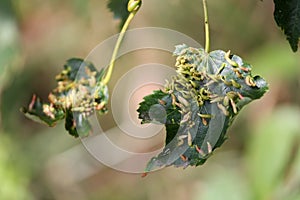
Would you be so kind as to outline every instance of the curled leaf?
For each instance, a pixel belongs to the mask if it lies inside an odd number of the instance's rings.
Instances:
[[[29,108],[21,108],[21,110],[25,115],[27,117],[35,121],[44,123],[50,126],[54,126],[59,121],[65,118],[65,128],[71,135],[76,137],[81,136],[87,136],[91,131],[91,127],[88,121],[88,117],[92,115],[96,111],[101,114],[105,114],[107,110],[106,106],[108,101],[108,91],[107,86],[101,83],[101,79],[104,71],[98,72],[92,63],[87,62],[80,59],[74,58],[67,61],[61,73],[56,76],[57,87],[50,92],[48,96],[49,102],[44,102],[34,95],[32,100],[28,107]]]
[[[34,121],[41,123],[43,123],[49,126],[55,126],[58,121],[62,120],[65,116],[65,114],[63,110],[59,109],[55,109],[53,105],[51,104],[42,102],[36,95],[33,95],[33,96],[28,108],[21,108],[21,113],[22,111],[25,115],[27,117],[33,120]]]

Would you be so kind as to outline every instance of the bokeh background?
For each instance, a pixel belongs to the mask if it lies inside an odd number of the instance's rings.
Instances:
[[[44,100],[55,85],[54,76],[59,73],[67,59],[73,57],[85,57],[97,44],[118,32],[118,23],[106,7],[107,1],[59,0],[0,0],[0,98],[1,114],[0,143],[0,199],[7,200],[35,199],[80,200],[112,199],[117,200],[151,199],[232,200],[249,200],[254,199],[263,200],[300,199],[300,54],[292,52],[283,34],[277,27],[273,19],[273,1],[245,0],[208,0],[211,29],[211,49],[230,50],[254,66],[254,73],[259,74],[266,78],[270,84],[270,92],[260,100],[244,108],[228,132],[230,138],[204,165],[196,168],[178,169],[171,167],[151,174],[144,178],[139,175],[122,173],[104,166],[92,158],[77,139],[70,137],[64,129],[63,123],[52,129],[26,119],[18,109],[28,104],[33,93],[39,94]],[[143,6],[129,28],[146,27],[160,27],[172,29],[183,33],[204,44],[202,4],[200,0],[195,1],[177,0],[144,0]],[[144,51],[129,58],[123,57],[117,61],[117,67],[131,66],[141,60],[149,62],[161,62],[174,66],[174,58],[165,53]],[[116,71],[116,78],[125,72],[127,67]]]

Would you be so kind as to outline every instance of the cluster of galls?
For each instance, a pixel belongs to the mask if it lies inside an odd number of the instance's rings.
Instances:
[[[171,105],[178,110],[181,115],[178,128],[176,133],[168,131],[168,124],[165,124],[167,129],[167,139],[171,134],[174,141],[166,143],[166,146],[161,154],[151,160],[148,165],[147,171],[163,166],[173,165],[179,167],[181,166],[186,167],[190,165],[195,166],[203,164],[211,154],[215,148],[221,146],[226,139],[225,135],[234,118],[243,107],[250,102],[261,97],[268,90],[268,86],[265,80],[258,76],[251,76],[251,66],[243,62],[241,58],[235,55],[230,55],[230,52],[226,52],[219,50],[207,53],[202,49],[198,49],[182,45],[178,45],[174,53],[177,57],[176,61],[177,75],[173,77],[171,81],[167,83],[164,92],[167,96],[157,101],[160,105],[164,106],[166,110],[171,110],[166,106],[169,98],[171,100]],[[182,152],[177,159],[173,158],[177,152]],[[212,130],[220,132],[214,132],[212,137]],[[166,121],[173,121],[171,119]]]
[[[75,137],[88,135],[90,131],[90,126],[87,118],[96,111],[102,114],[108,112],[106,107],[108,100],[108,90],[106,85],[101,84],[101,79],[103,75],[103,72],[98,72],[92,64],[79,59],[69,59],[61,73],[56,76],[57,86],[48,96],[49,102],[42,102],[39,98],[34,95],[28,109],[22,107],[22,112],[24,112],[26,116],[36,121],[43,122],[50,126],[54,126],[58,121],[64,118],[66,119],[65,126],[69,133]]]
[[[175,66],[177,67],[177,76],[173,77],[172,82],[166,85],[166,91],[169,93],[178,92],[186,99],[192,99],[198,102],[199,107],[203,106],[205,101],[209,101],[211,103],[216,103],[222,112],[227,116],[229,115],[231,110],[235,115],[245,105],[251,101],[259,98],[267,91],[268,87],[265,80],[258,76],[253,77],[251,74],[251,66],[248,64],[243,62],[241,58],[234,55],[230,55],[230,51],[226,52],[219,50],[209,53],[205,53],[203,49],[199,49],[188,47],[185,45],[181,45],[176,48],[175,54],[177,57]]]
[[[76,74],[76,78],[70,77],[70,74],[72,70],[72,66],[69,66],[56,76],[56,80],[59,85],[49,95],[49,101],[57,107],[60,107],[64,109],[69,109],[73,112],[78,112],[82,114],[86,117],[90,116],[96,110],[102,114],[108,112],[106,107],[108,98],[108,91],[107,86],[101,84],[99,80],[99,72],[96,71],[96,69],[92,68],[91,65],[85,62],[83,66],[81,63],[80,72]]]

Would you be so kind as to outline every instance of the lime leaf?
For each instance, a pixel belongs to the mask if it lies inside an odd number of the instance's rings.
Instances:
[[[287,37],[287,41],[288,40],[293,51],[295,52],[298,50],[298,46],[300,35],[300,0],[274,0],[275,5],[274,16],[275,20],[277,24],[284,32]]]
[[[71,135],[75,137],[84,137],[88,136],[91,131],[91,126],[86,117],[81,113],[77,112],[73,113],[69,108],[66,112],[65,128],[69,133]]]
[[[139,118],[142,119],[142,124],[149,123],[153,123],[157,122],[165,125],[166,127],[167,135],[166,140],[166,144],[168,144],[172,141],[176,134],[179,127],[180,119],[181,119],[181,115],[177,106],[172,104],[172,99],[171,95],[164,92],[160,90],[156,90],[158,91],[154,91],[151,95],[144,97],[144,100],[140,105],[139,109],[137,110],[139,114]],[[167,116],[166,119],[159,116],[151,115],[151,108],[156,107],[158,106],[160,107],[167,112],[163,112]]]
[[[54,126],[61,119],[65,118],[65,128],[73,137],[81,137],[88,136],[91,131],[91,126],[88,121],[88,117],[92,115],[96,111],[100,114],[105,114],[107,111],[108,95],[109,97],[107,86],[101,83],[101,79],[104,74],[104,70],[102,70],[99,73],[92,63],[83,60],[78,58],[72,58],[66,62],[62,71],[56,76],[57,86],[48,96],[49,103],[44,103],[34,95],[33,99],[27,108],[22,108],[21,110],[25,115],[27,117],[35,121],[44,123],[50,126]]]
[[[37,122],[44,123],[49,126],[55,126],[58,121],[62,120],[65,116],[64,112],[60,109],[55,109],[52,104],[51,106],[49,103],[45,103],[40,100],[41,99],[35,96],[37,95],[34,95],[30,104],[28,108],[21,108],[21,113],[22,111],[25,115],[27,117],[32,120]]]
[[[79,137],[79,135],[76,130],[76,128],[75,119],[74,121],[72,110],[71,112],[68,108],[68,110],[66,110],[65,128],[69,133],[71,135],[75,137]]]
[[[167,133],[166,138],[165,147],[159,155],[151,159],[147,166],[145,171],[147,172],[171,165],[178,167],[197,166],[203,164],[216,148],[220,147],[226,139],[226,133],[238,112],[247,104],[256,99],[260,98],[268,90],[268,86],[265,80],[258,76],[252,76],[251,72],[252,66],[246,63],[238,56],[219,50],[207,53],[202,49],[198,49],[182,45],[178,45],[174,53],[176,58],[177,75],[165,86],[164,91],[156,91],[151,95],[145,97],[138,110],[139,116],[143,123],[163,122],[156,119],[155,115],[151,115],[151,108],[156,105],[162,106],[166,115],[165,125]]]
[[[157,120],[159,122],[161,121],[155,118],[151,119],[149,111],[151,108],[152,107],[156,105],[166,106],[164,101],[162,100],[163,98],[168,96],[169,95],[160,90],[156,90],[158,91],[154,91],[154,93],[148,96],[144,97],[144,102],[140,103],[140,106],[138,110],[137,110],[139,113],[139,118],[142,119],[142,124],[145,123],[149,123],[153,120]],[[162,121],[161,123],[163,123]]]
[[[130,13],[128,12],[127,7],[129,0],[109,0],[107,6],[114,15],[114,18],[119,19],[121,20],[120,27],[121,28],[124,24],[126,20]]]
[[[68,62],[64,65],[64,67],[65,71],[62,72],[66,72],[67,78],[73,81],[75,81],[76,77],[78,79],[84,78],[88,78],[88,74],[82,71],[79,71],[82,66],[82,65],[86,65],[86,68],[90,70],[92,72],[98,72],[92,63],[85,62],[81,59],[77,58],[73,58],[66,61]]]

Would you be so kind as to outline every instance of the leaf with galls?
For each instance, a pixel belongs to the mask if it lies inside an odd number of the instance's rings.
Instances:
[[[156,91],[152,94],[145,97],[138,110],[140,119],[142,119],[142,123],[150,123],[154,120],[159,122],[159,119],[154,119],[149,116],[151,107],[158,104],[164,107],[166,114],[166,119],[163,123],[166,128],[166,138],[165,147],[161,153],[150,160],[145,170],[147,172],[171,165],[178,167],[197,166],[203,164],[216,148],[221,146],[226,139],[226,133],[233,121],[235,117],[244,106],[254,100],[261,98],[268,89],[268,85],[266,81],[259,76],[252,76],[251,72],[252,67],[237,56],[221,50],[218,50],[207,53],[202,49],[198,49],[182,45],[178,45],[175,50],[177,73],[165,86],[164,90]]]

